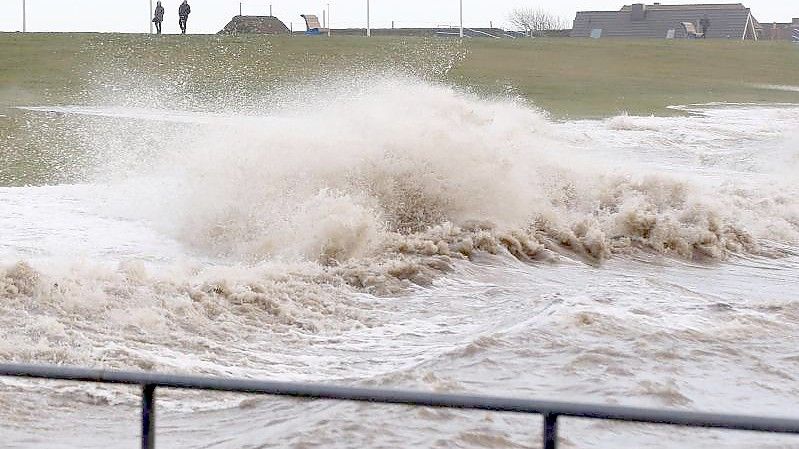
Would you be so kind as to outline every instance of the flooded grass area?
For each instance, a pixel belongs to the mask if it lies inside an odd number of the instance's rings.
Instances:
[[[589,40],[569,39],[466,40],[463,44],[453,39],[393,38],[366,39],[349,37],[321,38],[244,36],[161,36],[106,34],[32,34],[0,33],[0,151],[4,155],[0,168],[0,185],[21,185],[75,181],[78,173],[63,166],[81,155],[81,141],[74,132],[91,119],[17,110],[23,106],[96,105],[191,111],[227,111],[268,113],[302,97],[310,108],[327,103],[341,84],[357,84],[368,78],[400,74],[429,81],[453,84],[489,97],[515,97],[545,110],[555,118],[609,117],[623,112],[640,115],[677,115],[668,105],[712,102],[799,103],[799,91],[763,89],[762,85],[790,85],[799,67],[799,51],[783,43]]]

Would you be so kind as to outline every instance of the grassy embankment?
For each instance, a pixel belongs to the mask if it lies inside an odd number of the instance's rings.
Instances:
[[[667,105],[717,101],[736,102],[799,102],[799,93],[757,88],[756,85],[799,85],[799,49],[787,43],[723,41],[601,40],[544,39],[534,40],[467,40],[463,46],[453,39],[358,38],[354,37],[323,38],[244,36],[166,36],[75,34],[0,34],[0,116],[0,152],[4,160],[0,165],[0,184],[33,182],[48,170],[40,153],[47,151],[67,124],[50,123],[44,139],[35,115],[12,108],[23,105],[85,104],[105,103],[148,80],[182,85],[174,92],[203,100],[202,104],[213,103],[214,98],[233,95],[246,101],[249,92],[262,99],[264,93],[306,80],[323,84],[327,79],[395,70],[467,87],[488,95],[519,94],[558,118],[603,117],[626,111],[632,114],[668,114]],[[34,176],[9,176],[12,172],[40,173]],[[125,103],[135,103],[137,98],[124,98]],[[451,61],[456,61],[451,70],[445,70]]]
[[[503,93],[508,86],[558,117],[607,116],[624,110],[636,114],[662,113],[665,105],[715,101],[746,102],[799,101],[799,93],[763,90],[752,86],[758,84],[799,84],[799,49],[785,42],[625,40],[574,40],[570,39],[510,40],[466,40],[467,56],[458,62],[445,80],[491,93]],[[271,86],[274,82],[316,77],[329,72],[343,74],[392,66],[419,72],[436,71],[434,60],[458,52],[456,41],[388,38],[339,38],[269,37],[166,36],[159,40],[147,36],[72,34],[0,34],[0,107],[35,102],[81,101],[80,94],[92,88],[93,74],[112,64],[166,75],[175,70],[213,85],[213,81],[236,75],[248,77],[248,87]]]

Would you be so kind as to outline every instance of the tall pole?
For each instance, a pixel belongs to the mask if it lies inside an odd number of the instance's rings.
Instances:
[[[272,4],[270,4],[269,7],[269,15],[270,17],[273,16]]]
[[[332,24],[330,7],[330,3],[328,3],[327,6],[327,10],[328,30],[328,37],[331,37],[332,33]]]
[[[239,5],[239,16],[242,16],[243,14],[243,9],[242,2],[240,2]]]
[[[153,16],[153,4],[152,0],[149,1],[150,13],[149,18],[150,30],[150,34],[153,34],[153,20],[152,22]]]
[[[370,0],[366,0],[367,10],[367,37],[371,37],[371,33],[370,16]]]
[[[463,17],[463,0],[460,0],[460,38],[462,39],[464,36]]]
[[[26,0],[22,0],[22,31],[26,33]]]

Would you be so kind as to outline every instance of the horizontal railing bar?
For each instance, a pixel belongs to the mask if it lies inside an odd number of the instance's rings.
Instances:
[[[263,394],[313,399],[324,399],[448,408],[481,410],[621,421],[722,429],[799,434],[799,419],[722,414],[603,405],[519,399],[491,396],[448,394],[402,390],[348,387],[317,384],[206,377],[38,365],[0,364],[0,376],[4,376],[131,385],[149,385],[155,387]]]

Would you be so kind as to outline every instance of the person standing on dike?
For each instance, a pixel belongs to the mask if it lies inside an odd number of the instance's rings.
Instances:
[[[707,36],[708,31],[709,32],[711,24],[710,18],[706,15],[704,15],[704,16],[700,21],[700,25],[702,33],[702,37],[704,40]]]
[[[165,11],[162,5],[161,1],[158,1],[156,6],[153,20],[152,20],[156,27],[157,34],[162,34],[162,24],[164,16]]]
[[[183,1],[179,8],[179,24],[182,34],[186,34],[187,28],[187,23],[188,17],[191,12],[191,8],[187,1],[188,0],[183,0]]]

